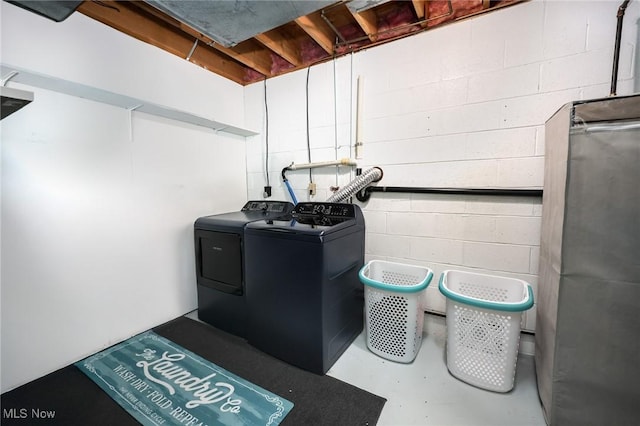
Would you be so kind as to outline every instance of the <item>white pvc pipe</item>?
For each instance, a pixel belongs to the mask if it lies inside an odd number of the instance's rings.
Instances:
[[[357,164],[355,160],[347,158],[342,158],[344,159],[322,162],[309,163],[301,164],[292,164],[286,168],[289,170],[296,170],[316,168],[322,167],[337,166],[356,166]]]
[[[355,155],[356,159],[361,159],[362,157],[363,136],[362,127],[362,117],[363,99],[364,81],[364,77],[358,76],[357,82],[356,107],[356,131],[355,138]]]

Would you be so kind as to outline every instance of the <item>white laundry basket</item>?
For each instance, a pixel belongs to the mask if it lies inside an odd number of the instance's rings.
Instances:
[[[439,289],[446,298],[447,348],[447,368],[453,376],[478,387],[498,392],[507,392],[513,389],[520,335],[521,313],[533,307],[533,293],[530,285],[521,280],[496,276],[450,270],[442,273],[439,283]]]
[[[394,361],[408,363],[414,360],[421,346],[424,318],[423,295],[433,276],[433,272],[429,268],[385,261],[373,260],[364,265],[359,274],[360,280],[365,286],[365,318],[367,341],[368,348],[374,353],[384,358]]]

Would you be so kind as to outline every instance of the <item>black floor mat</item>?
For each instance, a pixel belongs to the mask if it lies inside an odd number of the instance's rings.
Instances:
[[[375,425],[386,400],[380,397],[329,376],[322,376],[302,370],[265,354],[249,345],[246,341],[205,324],[181,316],[152,330],[158,334],[195,353],[225,369],[294,403],[294,407],[281,424],[285,426],[310,425],[340,426],[345,425]],[[71,365],[1,395],[2,425],[51,424],[78,425],[137,425],[137,421],[123,409],[87,377],[74,366]],[[44,417],[53,413],[53,419]]]

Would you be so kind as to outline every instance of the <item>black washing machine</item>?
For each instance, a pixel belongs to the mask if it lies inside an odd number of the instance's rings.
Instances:
[[[298,203],[292,212],[292,220],[262,220],[248,224],[245,230],[245,241],[247,306],[249,313],[247,340],[254,347],[303,369],[319,374],[325,374],[363,329],[364,290],[357,274],[364,262],[365,224],[361,210],[357,205],[332,203]]]
[[[270,201],[250,201],[242,207],[241,211],[214,215],[198,218],[194,225],[196,274],[198,301],[198,315],[199,319],[221,329],[241,337],[246,338],[247,322],[247,310],[245,298],[245,289],[246,263],[244,259],[244,231],[247,224],[256,220],[285,218],[289,216],[294,206],[290,202]]]

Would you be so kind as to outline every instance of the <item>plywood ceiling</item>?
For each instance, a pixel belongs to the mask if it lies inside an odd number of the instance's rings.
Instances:
[[[244,85],[260,81],[363,49],[409,36],[482,13],[486,13],[519,3],[524,0],[416,0],[408,1],[368,0],[340,1],[276,27],[259,33],[228,48],[186,23],[186,19],[176,18],[155,7],[152,2],[96,0],[82,2],[78,11],[117,30],[169,52],[219,75]],[[242,22],[247,22],[246,16],[239,16]],[[224,20],[234,19],[226,14]]]

